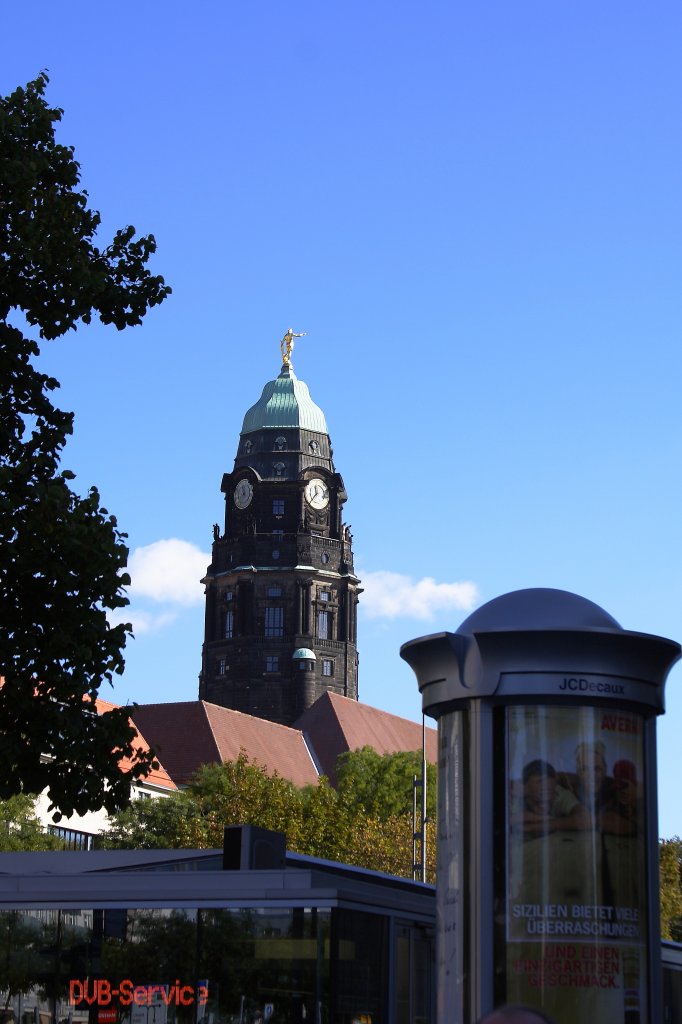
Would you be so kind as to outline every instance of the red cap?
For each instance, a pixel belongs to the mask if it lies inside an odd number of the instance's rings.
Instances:
[[[637,784],[636,766],[631,760],[620,760],[615,763],[613,773],[615,781],[621,783],[628,783]]]

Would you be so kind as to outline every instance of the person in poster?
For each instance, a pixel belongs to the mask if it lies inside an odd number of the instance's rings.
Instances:
[[[599,708],[507,708],[507,758],[509,787],[507,821],[508,882],[507,893],[507,998],[537,1004],[540,992],[542,1005],[557,1017],[558,1024],[572,1022],[578,1014],[625,1024],[644,1024],[640,1008],[645,1004],[642,973],[644,936],[644,848],[642,837],[641,769],[643,762],[642,723],[637,715],[607,712]]]
[[[571,814],[578,805],[579,801],[576,796],[558,782],[556,769],[547,761],[537,758],[524,765],[522,776],[522,793],[512,798],[511,809],[512,828],[521,828],[525,836],[546,834],[561,826],[561,821]]]

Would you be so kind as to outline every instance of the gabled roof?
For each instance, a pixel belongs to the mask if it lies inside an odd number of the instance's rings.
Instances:
[[[144,779],[139,781],[136,785],[150,785],[161,789],[176,790],[177,787],[163,765],[159,763],[158,769],[153,769]],[[99,715],[112,710],[119,709],[121,706],[97,697],[96,702],[97,711]],[[140,746],[144,752],[150,750],[150,745],[131,718],[131,723],[136,730],[137,735],[133,740],[133,746]],[[125,757],[119,762],[121,768],[124,772],[129,771],[132,766],[131,760]]]
[[[140,705],[133,712],[134,723],[146,736],[178,786],[186,785],[194,773],[204,764],[236,760],[243,751],[249,759],[264,767],[269,774],[276,773],[300,787],[318,782],[318,773],[301,731],[202,701],[198,701]]]
[[[420,724],[331,692],[326,692],[296,721],[296,728],[303,732],[313,751],[323,773],[335,784],[336,780],[335,768],[337,759],[340,754],[370,746],[380,754],[419,750],[422,748],[422,728]],[[427,759],[433,763],[437,763],[437,731],[431,728],[426,728]]]

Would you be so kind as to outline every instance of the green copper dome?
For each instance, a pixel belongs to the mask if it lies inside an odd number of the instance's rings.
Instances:
[[[267,383],[258,402],[248,410],[245,416],[241,433],[246,434],[264,428],[281,428],[294,427],[329,434],[323,412],[311,399],[307,385],[297,378],[291,366],[284,364],[277,379]]]
[[[292,660],[317,660],[315,653],[311,649],[307,648],[298,648],[292,656]]]

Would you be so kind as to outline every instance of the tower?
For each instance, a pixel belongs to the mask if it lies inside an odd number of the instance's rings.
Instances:
[[[290,725],[328,689],[357,700],[357,605],[360,581],[354,574],[351,533],[341,518],[346,495],[342,477],[336,472],[324,413],[311,399],[307,385],[296,378],[291,361],[294,335],[290,328],[282,342],[283,363],[279,376],[265,385],[260,399],[245,414],[233,470],[223,476],[221,489],[225,496],[225,531],[215,525],[211,564],[204,581],[206,586],[205,630],[199,698],[246,713]]]

